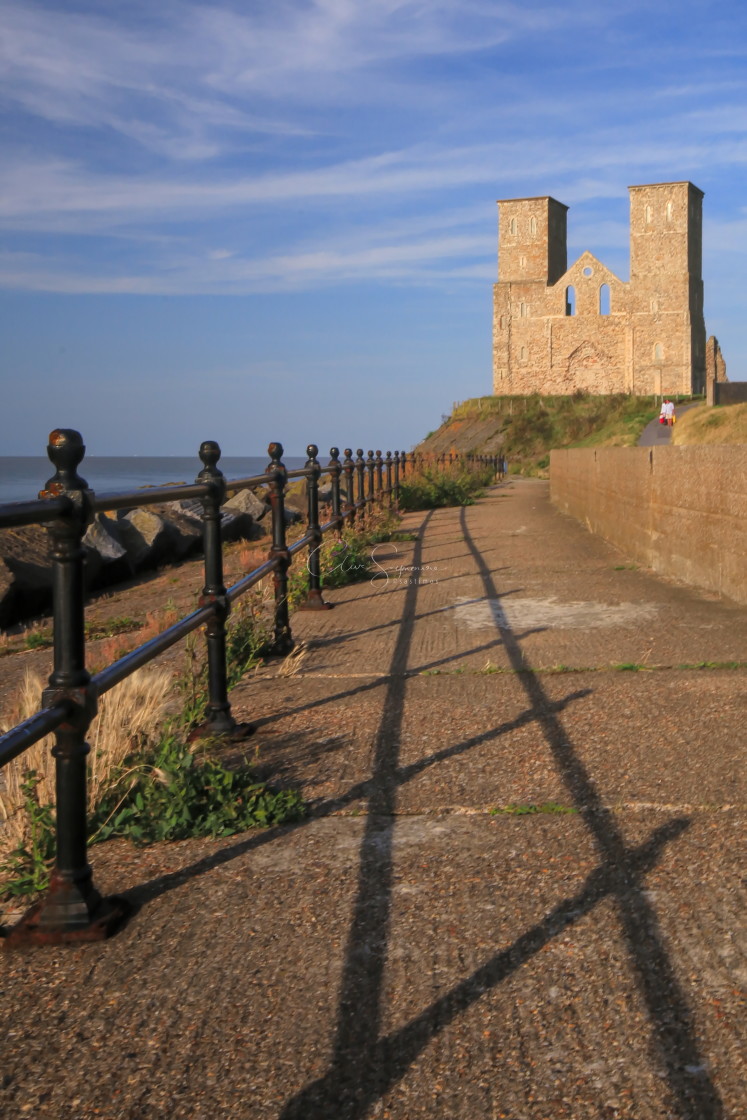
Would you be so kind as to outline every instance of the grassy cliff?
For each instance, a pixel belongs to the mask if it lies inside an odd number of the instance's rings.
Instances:
[[[548,477],[549,453],[553,448],[587,446],[631,446],[636,444],[643,429],[658,413],[659,405],[653,397],[638,397],[627,394],[608,396],[577,393],[569,396],[492,396],[472,399],[459,404],[438,430],[429,434],[415,450],[439,453],[452,451],[491,454],[500,452],[506,456],[511,472]]]
[[[689,410],[679,419],[672,433],[672,443],[680,445],[703,444],[747,444],[747,403],[733,405],[710,407],[703,404]]]

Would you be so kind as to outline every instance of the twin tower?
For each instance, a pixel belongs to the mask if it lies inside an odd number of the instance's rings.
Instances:
[[[494,390],[495,394],[568,394],[578,390],[601,394],[629,392],[639,395],[677,395],[705,391],[705,336],[702,271],[702,192],[689,181],[630,187],[630,281],[622,281],[588,251],[567,268],[567,207],[550,196],[499,201],[499,279],[494,288]]]

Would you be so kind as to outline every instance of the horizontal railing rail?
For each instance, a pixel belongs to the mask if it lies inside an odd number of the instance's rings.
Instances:
[[[218,468],[222,450],[214,441],[203,442],[198,453],[202,466],[194,483],[95,494],[77,471],[86,453],[81,435],[75,430],[59,429],[51,433],[47,451],[55,470],[36,500],[0,505],[0,529],[45,523],[50,534],[53,587],[53,670],[42,696],[42,709],[0,737],[0,766],[5,765],[49,733],[55,733],[56,792],[55,862],[47,893],[14,928],[6,942],[64,942],[104,938],[122,921],[126,908],[122,899],[103,900],[94,885],[87,849],[87,734],[101,696],[201,626],[205,628],[208,693],[206,717],[199,731],[204,735],[224,737],[249,734],[251,727],[236,725],[227,696],[226,625],[232,603],[271,573],[274,587],[273,652],[286,655],[293,646],[288,603],[288,572],[294,556],[307,549],[308,591],[301,610],[327,610],[322,594],[319,551],[324,534],[367,519],[374,504],[396,506],[408,471],[449,464],[466,459],[498,469],[496,456],[430,456],[374,451],[344,449],[344,460],[333,446],[327,466],[319,464],[317,445],[308,444],[305,467],[288,471],[282,461],[283,447],[278,442],[269,444],[270,461],[264,474],[229,481]],[[204,584],[197,609],[97,673],[91,676],[86,667],[83,536],[97,512],[153,505],[195,498],[202,502]],[[224,583],[221,508],[228,494],[265,487],[271,508],[272,539],[267,560],[227,589]],[[306,526],[300,539],[287,543],[285,493],[289,478],[306,482]],[[329,476],[329,517],[320,525],[319,479]]]

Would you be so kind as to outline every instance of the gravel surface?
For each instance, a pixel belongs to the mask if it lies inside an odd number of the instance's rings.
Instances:
[[[91,850],[99,889],[126,895],[136,910],[126,927],[106,944],[7,952],[0,957],[1,1115],[56,1120],[238,1117],[253,1120],[453,1117],[516,1120],[708,1120],[745,1118],[745,994],[744,865],[747,609],[656,578],[551,509],[545,482],[513,479],[471,508],[407,516],[419,540],[381,548],[379,579],[329,593],[336,610],[292,619],[301,653],[246,680],[232,694],[235,715],[258,727],[244,747],[266,777],[303,790],[312,812],[301,824],[216,842],[192,841],[137,850],[114,841]]]

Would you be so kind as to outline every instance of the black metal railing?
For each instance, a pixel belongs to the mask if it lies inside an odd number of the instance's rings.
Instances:
[[[323,600],[318,550],[325,532],[341,532],[346,523],[366,522],[374,505],[397,506],[401,484],[413,468],[455,463],[455,455],[433,457],[369,450],[365,460],[362,449],[345,449],[342,463],[339,450],[333,446],[327,467],[320,466],[317,446],[309,443],[304,468],[288,471],[282,461],[283,447],[278,442],[269,444],[270,461],[264,474],[228,481],[218,467],[222,450],[213,440],[202,443],[199,453],[202,466],[193,484],[170,485],[125,492],[95,494],[78,472],[86,451],[79,432],[61,428],[51,433],[47,450],[55,472],[36,500],[0,505],[0,529],[46,523],[50,534],[53,583],[53,669],[41,700],[44,708],[0,737],[0,768],[46,735],[55,732],[56,790],[56,856],[49,887],[42,901],[32,908],[10,934],[6,942],[65,942],[105,938],[123,919],[126,908],[122,899],[102,899],[94,885],[87,849],[87,732],[96,714],[99,697],[199,627],[205,626],[208,687],[206,718],[200,732],[214,737],[246,734],[251,728],[236,726],[228,697],[226,650],[226,624],[232,603],[270,573],[274,582],[274,653],[286,654],[293,646],[288,603],[288,571],[294,556],[307,548],[308,594],[300,610],[327,610],[330,605]],[[92,677],[86,668],[83,536],[97,512],[196,498],[202,502],[204,584],[198,608]],[[224,583],[221,508],[228,494],[266,486],[271,507],[272,541],[267,560],[228,589]],[[285,494],[288,479],[306,479],[307,515],[304,535],[289,545],[286,536]],[[319,481],[323,474],[330,477],[329,518],[320,524]],[[475,464],[497,466],[495,456],[464,456]]]

